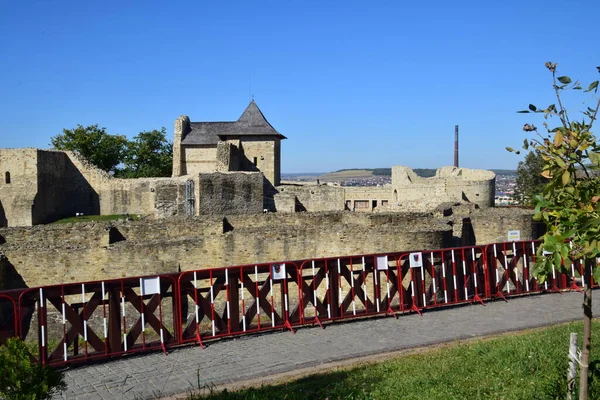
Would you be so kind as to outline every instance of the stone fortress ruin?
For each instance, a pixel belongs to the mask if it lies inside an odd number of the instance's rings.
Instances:
[[[176,216],[196,216],[261,213],[265,210],[278,212],[317,211],[430,211],[445,203],[467,202],[485,208],[494,206],[495,175],[489,171],[449,167],[440,168],[434,178],[420,178],[408,167],[392,167],[392,183],[383,187],[344,187],[326,184],[281,184],[281,140],[287,138],[271,126],[253,100],[237,121],[228,122],[191,122],[188,116],[180,116],[175,122],[173,149],[173,177],[167,178],[117,179],[94,167],[72,152],[32,149],[0,149],[0,226],[30,226],[50,222],[79,213],[89,215],[138,214],[158,219]]]
[[[434,178],[420,178],[409,167],[393,166],[391,184],[380,187],[345,187],[329,184],[281,182],[281,143],[286,137],[271,126],[253,100],[235,122],[193,122],[185,115],[175,120],[172,178],[117,179],[94,167],[73,152],[33,149],[0,149],[0,289],[4,288],[153,274],[210,267],[343,255],[436,248],[504,241],[508,230],[519,229],[523,240],[537,237],[530,211],[494,208],[495,175],[489,171],[450,167],[440,168]],[[140,214],[142,221],[129,221],[43,225],[78,213],[90,215]]]

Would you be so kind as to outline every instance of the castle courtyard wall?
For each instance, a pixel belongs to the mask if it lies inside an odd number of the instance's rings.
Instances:
[[[105,279],[191,270],[205,268],[334,256],[445,248],[455,244],[453,230],[450,224],[452,217],[438,218],[429,213],[372,213],[331,212],[327,213],[313,213],[234,215],[223,217],[203,217],[107,223],[81,223],[0,229],[0,249],[27,286]],[[532,221],[530,210],[502,209],[479,210],[455,216],[455,222],[464,222],[465,228],[472,229],[472,242],[457,242],[465,245],[505,241],[508,230],[520,230],[522,240],[535,238],[536,228]]]
[[[5,242],[0,248],[28,287],[58,283],[84,281],[190,270],[204,268],[331,256],[397,251],[413,249],[444,247],[452,228],[428,215],[405,216],[378,214],[339,213],[326,213],[268,214],[228,216],[225,221],[221,218],[190,218],[149,221],[123,222],[113,224],[99,223],[84,223],[0,229],[0,234]]]

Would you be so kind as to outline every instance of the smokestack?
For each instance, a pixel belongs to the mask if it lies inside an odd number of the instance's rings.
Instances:
[[[454,167],[457,168],[459,167],[459,149],[458,145],[459,141],[458,136],[459,138],[459,129],[458,125],[455,125],[455,133],[454,152]]]

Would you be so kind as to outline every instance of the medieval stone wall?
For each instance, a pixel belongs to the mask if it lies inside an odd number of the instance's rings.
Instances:
[[[514,208],[491,208],[479,213],[471,213],[469,216],[475,236],[477,244],[486,244],[500,242],[504,242],[508,240],[508,231],[516,230],[520,231],[521,240],[536,240],[543,232],[544,228],[537,222],[533,221],[533,210]]]
[[[263,137],[257,136],[242,136],[239,141],[239,147],[246,159],[247,166],[240,165],[240,170],[252,171],[254,170],[261,171],[272,186],[278,185],[280,181],[279,161],[280,155],[280,139],[267,140]]]
[[[440,168],[433,178],[421,178],[408,167],[396,166],[392,168],[392,184],[375,187],[362,187],[350,186],[342,187],[308,184],[287,184],[276,187],[280,194],[275,196],[278,211],[288,212],[299,211],[328,211],[348,209],[358,212],[421,211],[432,211],[441,204],[451,202],[468,202],[483,208],[494,206],[495,180],[494,172],[450,167]],[[304,206],[299,208],[298,203]]]
[[[217,168],[217,147],[213,145],[187,145],[182,147],[181,151],[182,153],[182,166],[181,175],[195,175],[201,173],[208,173],[215,172]]]
[[[218,172],[216,173],[199,175],[198,209],[199,215],[218,215],[263,213],[263,177],[262,173],[257,172],[253,173],[249,172],[222,173]]]
[[[393,190],[388,186],[384,187],[344,187],[345,199],[346,208],[358,212],[365,212],[386,210],[390,210],[393,199]]]
[[[0,227],[5,226],[15,226],[32,225],[32,206],[34,202],[37,191],[37,149],[23,148],[25,149],[0,149]]]
[[[435,177],[427,178],[418,177],[410,168],[395,165],[392,169],[392,182],[391,186],[394,190],[392,207],[406,209],[430,209],[442,203],[450,201],[468,201],[481,207],[490,207],[494,206],[495,174],[490,171],[461,168],[445,167],[438,169]]]
[[[512,209],[497,209],[477,210],[473,208],[447,217],[435,217],[430,213],[355,213],[351,212],[233,215],[224,218],[206,217],[107,223],[81,223],[0,229],[0,250],[27,286],[106,279],[199,269],[203,268],[277,261],[286,261],[319,257],[430,249],[461,245],[482,244],[506,240],[507,231],[519,229],[523,240],[534,238],[535,228],[531,220],[531,211]],[[449,222],[453,222],[458,229],[455,233]],[[467,240],[460,241],[463,234]]]
[[[377,214],[340,213],[316,213],[239,215],[223,218],[196,218],[153,221],[120,222],[115,224],[89,223],[38,226],[27,228],[0,228],[0,234],[6,241],[0,249],[23,278],[27,286],[116,278],[202,268],[276,261],[284,261],[317,257],[397,251],[419,248],[440,248],[447,242],[451,227],[427,214],[408,216]]]
[[[307,211],[315,212],[328,211],[339,211],[344,210],[344,201],[345,197],[344,188],[338,186],[320,185],[300,185],[288,184],[277,187],[279,193],[275,195],[275,207],[278,212],[284,212]]]
[[[185,214],[186,195],[185,182],[192,179],[195,189],[194,214],[261,213],[263,208],[263,175],[259,173],[245,173],[207,174],[169,178],[117,179],[85,161],[75,153],[32,149],[2,149],[0,153],[0,170],[2,174],[0,185],[0,226],[30,226],[80,214],[89,215],[104,215],[137,214],[154,218],[165,218]]]

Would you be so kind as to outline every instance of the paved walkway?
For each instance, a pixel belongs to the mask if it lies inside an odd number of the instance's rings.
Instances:
[[[488,302],[486,307],[477,304],[426,312],[422,317],[417,314],[402,315],[397,319],[385,317],[330,324],[323,331],[319,326],[299,329],[296,334],[286,331],[223,340],[211,343],[204,349],[192,346],[172,350],[167,356],[157,353],[133,357],[106,363],[73,368],[66,371],[67,391],[58,398],[77,399],[151,399],[186,393],[203,386],[222,385],[251,380],[264,381],[275,375],[301,370],[305,373],[317,370],[330,363],[456,340],[577,320],[582,317],[581,307],[582,295],[575,293],[537,295],[511,299],[507,302],[500,301]]]

